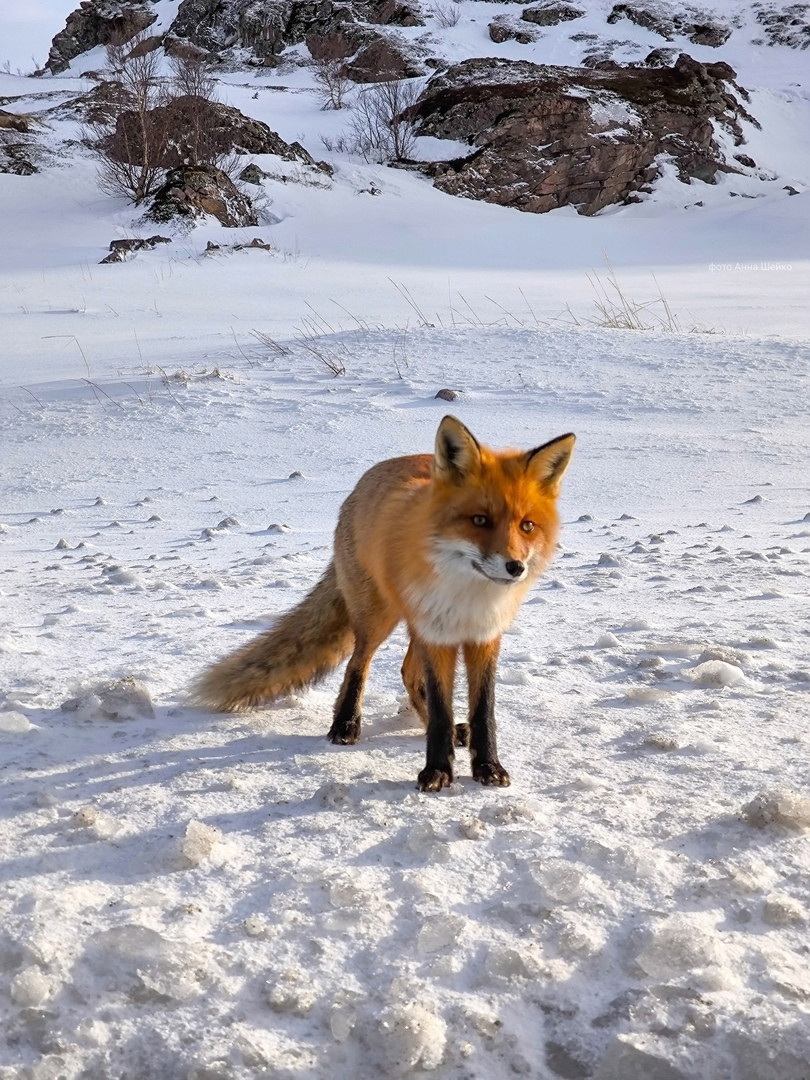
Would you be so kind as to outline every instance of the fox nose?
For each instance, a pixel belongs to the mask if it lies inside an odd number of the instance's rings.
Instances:
[[[514,578],[519,578],[523,573],[525,569],[525,565],[522,561],[516,560],[510,560],[505,563],[505,569],[510,576]]]

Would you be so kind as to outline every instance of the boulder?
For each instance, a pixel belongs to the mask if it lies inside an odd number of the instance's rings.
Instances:
[[[657,69],[613,66],[609,69],[555,68],[519,61],[487,58],[464,61],[433,77],[408,115],[415,122],[417,133],[466,142],[474,149],[469,157],[423,165],[437,187],[452,194],[489,201],[537,213],[572,204],[583,214],[593,214],[611,204],[635,201],[659,175],[661,159],[673,162],[683,183],[695,178],[713,183],[718,172],[740,171],[725,160],[714,136],[714,123],[720,123],[741,143],[740,118],[751,119],[731,91],[735,72],[726,64],[703,65],[682,53],[673,67]]]
[[[106,45],[114,40],[126,42],[151,25],[158,18],[152,4],[146,0],[84,0],[77,9],[68,15],[64,29],[53,38],[45,68],[53,74],[59,74],[68,68],[72,60],[98,45]]]
[[[177,219],[190,223],[206,216],[213,216],[225,227],[241,227],[256,226],[258,222],[257,214],[250,200],[238,190],[233,182],[223,171],[212,165],[192,165],[170,170],[163,185],[155,194],[147,218],[157,222],[170,222]]]
[[[271,154],[288,161],[297,161],[309,166],[317,165],[310,154],[298,143],[289,144],[262,122],[248,117],[236,108],[195,96],[181,96],[147,113],[152,145],[164,147],[157,163],[160,167],[171,169],[186,164],[215,160],[231,153],[246,154]],[[137,163],[141,157],[142,134],[138,116],[133,110],[125,110],[117,116],[114,129],[105,139],[107,152],[117,160]]]
[[[535,27],[528,24],[520,19],[506,13],[501,13],[493,18],[488,27],[490,39],[496,43],[502,43],[506,41],[513,40],[521,44],[530,44],[541,37],[541,32]]]
[[[553,26],[562,22],[574,20],[583,17],[585,13],[582,9],[567,3],[551,3],[527,7],[522,13],[521,18],[525,21],[541,26]]]
[[[614,6],[607,18],[609,25],[625,19],[650,30],[670,41],[677,35],[683,36],[694,43],[711,47],[719,47],[727,41],[732,31],[731,27],[719,21],[708,13],[691,10],[690,17],[679,13],[671,14],[669,9],[654,5],[643,5],[628,3],[621,3]]]

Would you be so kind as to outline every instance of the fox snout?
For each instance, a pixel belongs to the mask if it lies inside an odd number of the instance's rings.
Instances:
[[[471,559],[472,566],[480,574],[492,581],[509,584],[521,581],[526,577],[528,570],[526,562],[520,559],[508,558],[498,555],[480,555]]]

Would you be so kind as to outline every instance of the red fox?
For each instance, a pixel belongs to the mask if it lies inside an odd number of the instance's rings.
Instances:
[[[328,736],[334,744],[356,744],[361,729],[361,701],[371,657],[400,621],[407,623],[410,639],[401,674],[411,702],[427,730],[426,764],[417,777],[421,791],[437,791],[453,783],[454,746],[469,746],[473,778],[487,785],[509,785],[509,775],[497,757],[493,686],[501,636],[512,621],[529,588],[551,560],[558,529],[556,498],[576,437],[569,433],[527,452],[483,447],[459,420],[447,415],[438,427],[434,453],[383,460],[367,471],[342,505],[335,534],[333,559],[311,592],[269,630],[205,671],[191,693],[196,704],[226,712],[250,707],[314,683],[349,656]],[[452,707],[454,679],[459,648],[466,664],[469,695],[468,723],[454,725]]]

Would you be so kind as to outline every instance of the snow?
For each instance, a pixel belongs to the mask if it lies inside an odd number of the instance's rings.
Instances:
[[[775,180],[747,176],[685,187],[669,174],[647,202],[582,220],[571,210],[538,217],[445,196],[417,175],[322,152],[317,138],[346,119],[319,111],[306,72],[231,74],[220,95],[336,166],[330,186],[266,181],[267,222],[236,233],[209,223],[118,265],[98,266],[112,238],[148,234],[132,207],[99,194],[83,153],[30,177],[3,176],[0,540],[0,853],[0,1078],[159,1077],[163,1080],[407,1076],[627,1080],[801,1080],[810,1052],[806,935],[810,909],[806,611],[810,563],[806,393],[810,348],[806,55],[745,47],[745,18],[725,50],[689,49],[743,65],[762,132],[748,131],[751,155]],[[578,445],[562,486],[560,550],[504,639],[497,691],[499,745],[513,785],[500,791],[475,785],[460,754],[457,783],[439,796],[415,791],[425,737],[406,705],[399,673],[406,640],[399,629],[374,658],[359,745],[337,748],[324,739],[340,677],[245,716],[218,716],[188,707],[185,693],[201,668],[262,630],[304,595],[327,563],[338,506],[366,467],[386,456],[428,450],[448,408],[487,443],[530,447],[572,429]],[[677,319],[668,329],[609,330],[600,325],[592,281],[613,273],[625,294],[659,312],[663,295]],[[46,81],[0,75],[5,108],[34,113],[89,86],[74,70]],[[467,3],[447,42],[485,41],[491,5]],[[514,54],[563,62],[570,26]],[[649,33],[625,21],[609,31],[647,48]],[[259,235],[273,250],[232,248]],[[75,138],[74,122],[60,119],[53,133]],[[434,397],[444,386],[461,392],[451,404]]]

